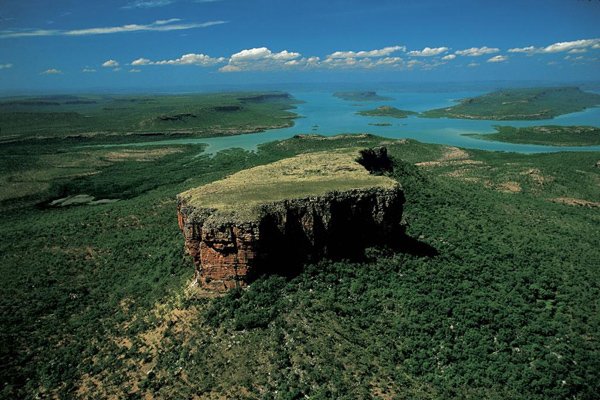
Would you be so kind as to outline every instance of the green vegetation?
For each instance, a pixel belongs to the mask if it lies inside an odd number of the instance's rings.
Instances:
[[[257,153],[231,149],[211,157],[200,155],[201,146],[161,146],[126,148],[81,147],[81,139],[2,144],[0,151],[2,190],[0,229],[0,381],[1,398],[303,398],[461,398],[594,399],[600,391],[600,257],[597,246],[600,197],[599,152],[524,155],[465,150],[407,140],[394,141],[364,134],[334,137],[304,136],[261,146]],[[405,213],[409,236],[437,250],[400,252],[377,248],[369,249],[363,262],[327,261],[309,265],[295,278],[261,277],[247,289],[212,300],[189,286],[193,273],[192,263],[183,253],[183,239],[177,227],[175,194],[219,180],[238,171],[308,152],[375,146],[384,143],[395,160],[395,172],[388,177],[402,182],[406,197]],[[110,204],[49,207],[51,200],[83,194],[99,199],[122,199]],[[85,140],[85,144],[106,143],[98,138]]]
[[[322,195],[329,192],[378,187],[389,188],[397,186],[397,182],[387,177],[370,174],[366,168],[357,162],[360,150],[351,148],[334,151],[308,153],[288,158],[266,165],[256,167],[241,171],[226,178],[185,192],[180,195],[188,205],[221,210],[234,210],[238,213],[250,212],[259,205],[286,199],[303,198]]]
[[[391,106],[380,106],[375,109],[371,110],[365,110],[356,112],[358,115],[367,116],[373,116],[371,117],[378,116],[385,117],[402,118],[406,118],[410,115],[414,115],[418,113],[411,111],[401,110]]]
[[[381,101],[392,100],[392,98],[387,97],[378,95],[375,91],[351,91],[347,92],[336,92],[332,95],[343,100],[350,101],[355,101],[359,102],[366,101]]]
[[[368,125],[373,126],[392,126],[392,124],[390,123],[384,122],[380,122],[382,123],[368,123]]]
[[[534,144],[560,146],[583,146],[600,145],[600,128],[588,126],[558,126],[551,125],[547,126],[539,126],[518,128],[507,126],[499,126],[495,127],[497,133],[487,134],[465,134],[465,136],[471,136],[479,139],[524,144]]]
[[[600,105],[600,95],[581,91],[578,87],[549,87],[547,88],[510,89],[496,91],[479,97],[463,99],[455,106],[427,111],[421,114],[423,117],[436,118],[440,117],[468,119],[513,120],[529,120],[550,119],[560,115],[580,111],[590,107]]]
[[[200,137],[237,134],[263,131],[267,129],[292,126],[295,114],[289,111],[296,102],[287,93],[220,93],[216,94],[118,96],[51,96],[36,98],[31,97],[2,99],[0,103],[0,141],[5,142],[19,140],[26,138],[61,138],[69,136],[121,135],[128,134],[150,136],[193,136]]]

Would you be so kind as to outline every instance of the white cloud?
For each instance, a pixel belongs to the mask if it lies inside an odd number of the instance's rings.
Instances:
[[[232,65],[225,65],[218,70],[221,72],[238,72],[242,71],[241,67],[236,66]]]
[[[93,35],[110,34],[131,32],[154,31],[160,32],[204,28],[227,23],[227,21],[211,21],[200,23],[179,23],[180,19],[173,18],[173,19],[155,21],[149,24],[129,24],[120,26],[91,28],[72,30],[43,30],[39,29],[35,30],[20,31],[8,30],[0,31],[0,38],[36,37],[41,36],[80,36]]]
[[[600,48],[600,39],[583,39],[581,40],[563,42],[559,42],[543,47],[539,47],[529,46],[521,48],[512,48],[507,51],[515,53],[537,54],[552,53],[565,52],[576,53],[585,52],[587,48],[595,49]]]
[[[536,48],[533,46],[526,46],[528,47],[516,48],[511,48],[507,51],[509,52],[512,53],[531,53],[535,52]]]
[[[448,54],[450,55],[447,55],[443,57],[442,56],[442,60],[443,60],[447,61],[452,60],[456,58],[456,55],[452,54]]]
[[[508,60],[508,57],[503,55],[498,55],[488,59],[487,62],[492,63],[496,63],[503,62]]]
[[[13,67],[13,64],[9,63],[5,63],[7,64],[0,64],[0,70],[4,69],[8,69]]]
[[[575,48],[568,51],[569,54],[586,53],[587,51],[587,49],[585,48]]]
[[[181,19],[177,18],[170,18],[172,19],[161,20],[157,20],[153,23],[156,25],[165,25],[181,21]]]
[[[429,57],[438,55],[446,52],[449,49],[446,47],[441,47],[435,48],[425,47],[424,49],[419,51],[417,50],[408,52],[407,54],[411,56],[424,57]]]
[[[296,58],[300,56],[300,53],[292,52],[288,52],[286,49],[278,53],[274,53],[266,47],[262,47],[260,48],[255,48],[243,50],[237,53],[233,54],[230,58],[230,62],[243,62],[248,61],[265,59],[284,60],[288,60]]]
[[[381,58],[379,59],[375,62],[376,66],[393,66],[391,67],[403,66],[404,62],[403,58],[397,57],[384,57],[386,58]]]
[[[386,68],[395,68],[404,66],[404,60],[396,56],[390,56],[399,51],[406,52],[406,46],[390,46],[379,49],[356,51],[337,51],[330,54],[323,60],[318,59],[308,63],[310,67],[317,67],[331,69],[371,69],[379,67]]]
[[[328,55],[327,58],[332,59],[338,58],[342,59],[351,58],[382,57],[388,56],[396,52],[401,51],[406,51],[406,46],[391,46],[386,48],[364,51],[357,51],[359,52],[351,51],[337,51]]]
[[[82,72],[87,73],[95,73],[96,71],[97,70],[92,68],[86,67],[82,69]]]
[[[166,6],[171,4],[175,1],[171,0],[137,0],[133,1],[122,7],[124,9],[147,8],[153,8]]]
[[[142,70],[138,69],[133,68],[128,71],[131,73],[140,73],[141,71]]]
[[[574,49],[579,49],[592,46],[596,44],[600,43],[600,39],[588,39],[584,40],[580,40],[565,42],[561,42],[555,43],[544,48],[542,52],[549,53],[553,53],[571,50]]]
[[[151,65],[153,62],[151,60],[144,58],[140,58],[131,62],[131,65],[134,66]]]
[[[475,57],[499,52],[501,50],[498,48],[490,48],[486,46],[478,48],[474,47],[467,49],[456,51],[455,54],[462,56],[468,56]]]
[[[102,67],[109,68],[114,68],[119,66],[119,63],[115,60],[110,59],[110,60],[105,61],[102,65]]]
[[[62,74],[62,71],[59,70],[54,68],[52,68],[45,71],[41,72],[41,74],[50,75],[58,74]]]
[[[269,49],[265,47],[246,49],[232,55],[230,57],[227,65],[220,68],[219,72],[235,72],[251,70],[269,70],[285,68],[302,67],[309,66],[308,59],[302,58],[300,53],[284,50],[280,52],[273,52]],[[226,60],[222,58],[219,58],[218,63]],[[312,59],[313,64],[316,60]]]
[[[467,65],[467,66],[472,68],[475,67],[477,67],[481,64],[474,62],[472,62]]]
[[[152,61],[146,58],[139,58],[131,62],[131,66],[155,65],[187,65],[206,66],[210,66],[218,64],[226,61],[226,58],[221,57],[219,58],[213,58],[209,56],[203,54],[199,54],[189,53],[191,54],[186,54],[177,59],[166,60]]]

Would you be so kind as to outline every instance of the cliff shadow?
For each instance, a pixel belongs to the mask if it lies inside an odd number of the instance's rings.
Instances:
[[[390,257],[398,253],[408,254],[415,257],[426,258],[434,257],[440,254],[436,248],[406,234],[404,225],[399,225],[383,236],[375,235],[372,230],[369,235],[357,235],[354,240],[327,240],[332,237],[328,235],[319,238],[319,223],[314,223],[316,237],[307,237],[302,227],[296,224],[289,224],[284,232],[274,229],[270,231],[263,227],[263,232],[268,232],[271,251],[263,256],[258,266],[250,272],[246,277],[248,284],[262,276],[275,275],[282,276],[291,280],[303,272],[306,265],[324,260],[339,261],[346,261],[358,263],[373,262],[373,253],[369,254],[368,249],[376,249],[376,257]],[[330,233],[337,234],[351,232],[351,226],[341,226]],[[340,234],[343,238],[348,239],[348,235]]]
[[[418,257],[424,257],[429,258],[434,257],[440,254],[438,250],[434,247],[427,243],[414,238],[403,233],[400,237],[397,238],[389,244],[391,250],[397,253],[402,253],[407,254]]]

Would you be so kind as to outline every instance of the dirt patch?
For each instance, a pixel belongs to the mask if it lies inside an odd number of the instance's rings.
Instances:
[[[509,181],[499,184],[496,188],[496,189],[502,192],[509,193],[518,193],[522,191],[521,185],[517,182],[513,181]]]
[[[438,160],[423,162],[416,163],[415,165],[425,167],[434,167],[468,165],[481,165],[485,164],[481,161],[469,159],[470,155],[467,151],[460,149],[456,147],[447,147],[443,155]]]
[[[126,150],[109,152],[103,157],[108,161],[112,162],[133,161],[147,162],[156,160],[165,156],[177,153],[183,152],[183,150],[178,148],[160,148],[158,149],[146,149],[142,150],[130,149]]]
[[[569,205],[574,206],[580,206],[592,208],[600,208],[600,202],[595,202],[582,199],[573,198],[565,197],[560,197],[556,198],[550,199],[550,201],[557,203]]]
[[[539,169],[535,168],[531,168],[522,172],[521,175],[528,177],[536,184],[538,185],[542,185],[546,183],[550,182],[554,180],[554,177],[550,176],[544,176]]]
[[[457,160],[461,160],[469,158],[469,153],[463,150],[456,147],[448,147],[440,160],[441,161]]]

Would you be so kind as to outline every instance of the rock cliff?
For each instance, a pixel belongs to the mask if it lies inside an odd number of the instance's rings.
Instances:
[[[304,262],[317,260],[323,257],[336,258],[349,258],[360,256],[365,247],[384,243],[402,234],[401,221],[404,198],[400,185],[388,177],[372,174],[366,168],[378,173],[390,168],[391,163],[384,148],[375,150],[326,152],[305,154],[271,164],[242,171],[223,180],[182,193],[178,197],[178,213],[179,225],[184,235],[186,252],[193,258],[196,269],[195,280],[208,290],[221,291],[246,285],[259,275],[265,273],[291,274]]]

